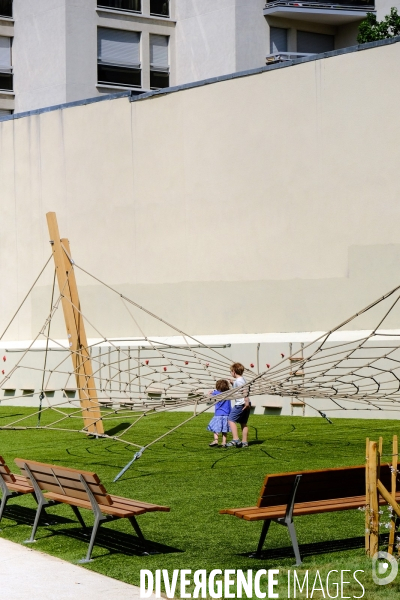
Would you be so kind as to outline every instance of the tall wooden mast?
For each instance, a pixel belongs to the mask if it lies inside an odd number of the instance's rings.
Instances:
[[[83,319],[80,310],[80,303],[71,254],[68,240],[60,238],[56,215],[53,211],[46,214],[47,220],[59,289],[62,297],[62,304],[67,333],[80,401],[85,428],[89,434],[103,434],[104,430],[97,393],[93,376],[93,371]]]

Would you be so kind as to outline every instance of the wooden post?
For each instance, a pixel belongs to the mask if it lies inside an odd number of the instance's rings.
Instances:
[[[396,496],[396,473],[398,466],[398,439],[396,435],[393,436],[392,455],[392,462],[391,485],[391,495],[394,501]],[[388,551],[389,554],[393,554],[394,549],[395,533],[395,528],[396,518],[394,513],[392,513],[392,518],[390,524],[389,540]]]
[[[51,212],[46,214],[48,225],[59,288],[62,298],[62,304],[67,333],[80,401],[84,423],[84,427],[88,433],[103,435],[104,431],[97,394],[93,377],[93,372],[83,319],[80,313],[80,303],[73,266],[63,248],[67,251],[68,255],[71,256],[68,240],[60,239],[57,221],[55,213]]]
[[[366,438],[366,459],[365,478],[366,490],[365,513],[365,551],[367,555],[369,555],[370,541],[370,533],[369,535],[370,527],[370,498],[369,475],[369,438]]]
[[[369,491],[369,549],[368,553],[370,557],[373,557],[378,550],[379,546],[379,510],[377,484],[377,472],[378,446],[376,442],[371,441],[369,442],[368,465]]]

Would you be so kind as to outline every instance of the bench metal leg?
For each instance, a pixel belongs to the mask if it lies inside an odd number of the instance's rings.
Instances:
[[[102,521],[107,520],[107,518],[99,511],[95,517],[95,522],[93,526],[91,537],[87,554],[85,558],[78,561],[79,564],[83,564],[87,563],[92,562],[91,555],[93,548],[98,529]]]
[[[25,544],[35,543],[35,536],[39,521],[43,511],[45,511],[45,506],[51,503],[45,499],[42,491],[27,464],[25,462],[24,468],[28,475],[33,487],[35,491],[36,500],[38,504],[33,527],[31,533],[30,539],[24,541]]]
[[[78,507],[71,505],[71,507],[74,513],[82,527],[82,528],[86,529],[87,526],[86,525],[83,519]]]
[[[289,531],[289,533],[291,540],[296,560],[296,566],[298,566],[302,564],[302,562],[299,550],[296,533],[295,528],[293,522],[287,522],[286,525]]]
[[[271,521],[270,519],[264,521],[259,541],[255,556],[258,557],[260,556],[264,543],[268,532]]]
[[[83,564],[91,562],[91,555],[93,548],[98,529],[102,521],[108,520],[107,516],[103,515],[97,502],[92,492],[83,475],[80,475],[80,480],[87,493],[92,506],[93,512],[95,516],[95,522],[93,526],[91,537],[87,554],[85,558],[78,561],[78,563]]]
[[[32,529],[30,538],[29,539],[24,541],[23,543],[27,544],[31,544],[36,542],[35,537],[36,532],[42,512],[42,511],[44,507],[47,503],[47,501],[42,502],[44,501],[41,499],[39,499],[38,506],[35,517],[34,524]]]
[[[136,519],[133,515],[132,517],[129,518],[129,520],[133,527],[138,537],[143,541],[145,541],[145,540],[144,536]]]
[[[2,518],[8,499],[14,495],[7,490],[6,491],[2,490],[2,496],[0,508],[0,523]]]

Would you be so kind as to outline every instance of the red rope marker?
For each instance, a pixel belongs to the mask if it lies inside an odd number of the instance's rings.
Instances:
[[[164,367],[164,371],[167,371],[167,367]]]
[[[149,360],[147,360],[145,362],[147,366],[149,364]]]
[[[5,363],[6,359],[6,356],[3,356],[3,360]]]
[[[283,358],[286,356],[282,353],[281,352],[281,357]]]
[[[266,366],[268,368],[270,368],[270,364],[267,363]]]
[[[250,365],[251,368],[254,368],[254,364],[252,362]]]
[[[190,363],[187,361],[185,361],[185,365],[188,365]]]

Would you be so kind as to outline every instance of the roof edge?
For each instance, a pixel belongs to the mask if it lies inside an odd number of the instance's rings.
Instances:
[[[127,97],[129,98],[130,102],[139,102],[151,98],[155,98],[177,92],[204,86],[219,82],[227,81],[255,75],[279,69],[286,68],[306,63],[362,51],[393,44],[400,42],[400,35],[386,39],[344,48],[323,53],[299,58],[257,68],[219,76],[149,92],[145,92],[138,94],[136,90],[129,90],[75,101],[57,105],[50,106],[6,116],[0,117],[0,122],[3,122],[54,111]]]

